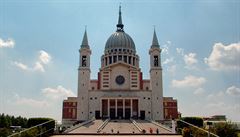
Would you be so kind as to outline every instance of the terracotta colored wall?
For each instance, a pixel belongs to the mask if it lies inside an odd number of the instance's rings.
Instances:
[[[65,119],[76,119],[77,117],[77,102],[63,102],[62,118]]]
[[[163,102],[164,110],[164,118],[166,119],[170,119],[174,118],[174,119],[178,118],[178,113],[177,102],[175,101],[165,101]],[[166,115],[166,111],[167,109],[167,113]]]

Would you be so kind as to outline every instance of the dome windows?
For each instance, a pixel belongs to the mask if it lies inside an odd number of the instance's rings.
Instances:
[[[101,62],[102,60],[102,66],[103,64],[102,68],[103,67],[116,63],[120,63],[119,62],[128,64],[133,66],[138,67],[138,62],[139,64],[138,57],[137,55],[127,54],[108,54],[103,56]]]

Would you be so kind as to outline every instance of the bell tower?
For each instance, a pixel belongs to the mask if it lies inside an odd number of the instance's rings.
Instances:
[[[78,73],[78,99],[77,116],[77,120],[81,121],[85,121],[89,119],[89,112],[88,95],[88,91],[90,84],[90,75],[91,71],[90,70],[90,59],[91,51],[88,43],[87,32],[85,28],[85,31],[80,49],[79,51],[80,55]]]
[[[162,79],[162,75],[161,56],[161,52],[160,45],[159,45],[156,33],[154,28],[154,31],[152,43],[151,47],[149,51],[150,59],[150,81],[152,89],[151,108],[151,116],[152,120],[162,120],[164,119],[163,114],[163,94]]]

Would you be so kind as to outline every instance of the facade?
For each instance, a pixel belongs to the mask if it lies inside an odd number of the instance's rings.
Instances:
[[[164,116],[164,119],[169,119],[167,120],[176,119],[179,117],[178,109],[177,100],[172,98],[173,97],[164,97],[163,100]]]
[[[150,119],[158,121],[164,120],[162,76],[161,55],[161,49],[154,29],[152,44],[149,47],[150,71],[150,79],[143,79],[141,69],[139,66],[139,57],[137,53],[133,39],[124,31],[124,26],[122,22],[121,7],[120,7],[117,27],[116,31],[110,36],[106,42],[105,49],[101,59],[101,66],[98,73],[98,79],[94,80],[90,79],[91,67],[90,68],[91,48],[88,42],[87,32],[85,31],[81,46],[79,51],[80,55],[78,73],[78,94],[74,101],[75,103],[77,100],[77,110],[76,114],[77,116],[71,119],[63,116],[63,123],[66,123],[70,121],[85,121],[94,118],[98,119],[100,118],[123,119],[135,118],[146,119]],[[68,99],[63,102],[69,102],[69,99]]]

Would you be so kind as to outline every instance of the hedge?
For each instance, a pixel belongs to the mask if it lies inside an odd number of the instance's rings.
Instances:
[[[199,117],[183,117],[179,120],[182,120],[189,123],[202,128],[203,126],[203,119]],[[177,127],[183,129],[181,128],[188,127],[190,126],[180,121],[177,121]]]

